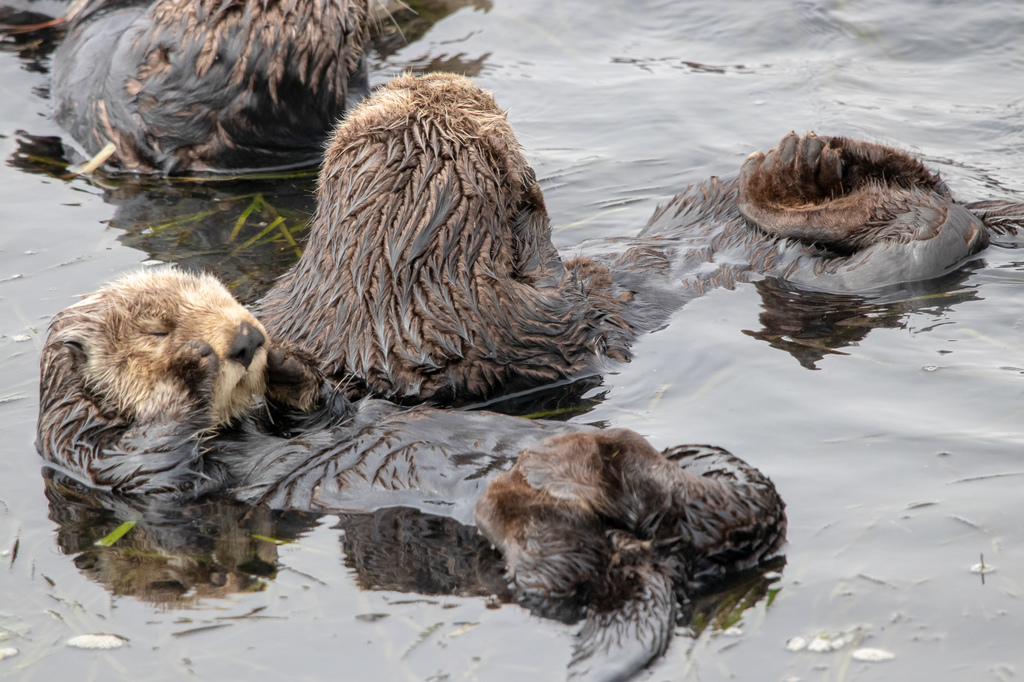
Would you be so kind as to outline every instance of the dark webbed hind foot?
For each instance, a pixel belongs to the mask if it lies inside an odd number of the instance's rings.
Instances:
[[[929,278],[944,274],[987,245],[989,235],[982,222],[965,207],[955,203],[944,183],[912,156],[887,146],[837,137],[807,135],[801,138],[791,132],[768,154],[756,153],[747,158],[740,172],[737,208],[741,215],[768,236],[794,240],[818,249],[822,260],[809,272],[799,268],[782,273],[788,280],[827,290],[860,291],[897,282]]]
[[[784,541],[786,524],[784,506],[770,482],[757,471],[721,449],[690,445],[659,453],[635,432],[618,429],[556,436],[520,453],[515,467],[493,480],[476,507],[476,524],[504,555],[519,601],[539,615],[570,621],[587,618],[578,636],[571,671],[573,679],[603,680],[624,679],[664,652],[675,624],[677,601],[691,585],[756,565],[774,554]]]
[[[948,188],[916,159],[898,150],[880,145],[838,137],[817,137],[813,132],[801,138],[791,132],[780,141],[779,146],[765,154],[758,152],[748,157],[741,170],[738,210],[768,234],[820,244],[844,253],[855,251],[888,236],[886,227],[915,205],[932,207],[931,220],[915,222],[908,237],[918,239],[932,237],[945,218],[945,206],[952,204]]]

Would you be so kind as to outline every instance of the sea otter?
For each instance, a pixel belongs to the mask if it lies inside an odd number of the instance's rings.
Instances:
[[[490,414],[400,406],[369,398],[352,405],[320,372],[315,357],[266,337],[264,328],[214,279],[169,268],[132,274],[83,299],[54,318],[43,349],[37,446],[53,479],[61,477],[143,505],[183,504],[214,492],[273,509],[324,512],[368,512],[403,505],[478,526],[505,557],[515,597],[539,614],[573,622],[586,619],[576,646],[578,664],[632,672],[665,650],[675,623],[677,603],[709,577],[717,578],[758,565],[777,553],[785,539],[785,506],[767,477],[726,452],[700,445],[657,452],[637,433]]]
[[[257,399],[265,397],[298,410],[311,409],[319,396],[295,379],[303,371],[294,357],[278,348],[268,349],[265,328],[212,276],[192,276],[173,269],[155,269],[122,278],[59,313],[52,319],[42,354],[37,448],[46,461],[91,485],[121,493],[153,495],[163,494],[195,496],[226,486],[226,472],[204,459],[204,438],[220,426],[244,417]]]
[[[490,95],[459,75],[432,74],[396,78],[350,113],[334,133],[322,167],[308,245],[294,269],[282,277],[258,305],[258,313],[273,336],[295,342],[323,360],[326,373],[351,391],[407,402],[466,403],[594,372],[604,358],[626,360],[636,335],[659,328],[678,307],[703,290],[769,274],[825,291],[850,292],[944,274],[987,245],[989,223],[1019,224],[1024,206],[1004,203],[966,207],[955,202],[943,182],[912,157],[889,147],[837,137],[787,135],[776,150],[749,157],[737,179],[710,181],[688,188],[658,210],[636,238],[589,241],[560,255],[553,245],[543,194],[504,114]]]
[[[87,0],[71,6],[68,35],[55,53],[52,90],[56,119],[91,156],[112,142],[117,149],[113,167],[140,173],[263,168],[311,164],[321,158],[323,142],[344,108],[351,84],[358,89],[366,84],[364,48],[369,32],[368,0]]]

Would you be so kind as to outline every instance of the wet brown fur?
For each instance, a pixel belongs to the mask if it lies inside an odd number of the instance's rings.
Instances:
[[[948,199],[950,195],[944,183],[918,160],[895,148],[838,137],[818,137],[813,132],[801,138],[790,132],[768,155],[758,152],[747,159],[741,172],[738,209],[746,218],[770,235],[815,243],[842,253],[850,253],[883,240],[906,241],[931,237],[940,225],[926,222],[914,224],[893,222],[898,214],[907,212],[909,205],[934,193]]]
[[[148,475],[155,480],[180,465],[185,478],[200,465],[203,437],[215,428],[238,419],[265,397],[308,410],[314,400],[289,354],[273,348],[275,361],[269,371],[264,327],[212,276],[192,276],[172,268],[135,272],[82,299],[53,318],[42,353],[37,447],[44,458],[95,485],[129,489],[149,486]],[[148,450],[162,454],[145,461],[131,453]],[[177,482],[153,483],[159,489],[176,487]],[[319,383],[320,376],[309,376],[306,383]],[[157,470],[147,470],[146,461]],[[187,489],[194,481],[181,484]]]
[[[322,360],[325,372],[356,396],[371,395],[404,402],[468,403],[597,371],[603,357],[628,361],[630,344],[640,334],[658,328],[676,308],[705,290],[771,274],[828,291],[849,292],[944,274],[989,242],[985,223],[953,200],[944,184],[913,157],[889,147],[841,138],[787,135],[776,150],[750,156],[736,180],[713,179],[690,187],[659,209],[637,238],[585,241],[572,259],[563,260],[554,248],[542,193],[506,118],[490,96],[465,78],[442,73],[422,77],[404,76],[392,82],[351,112],[334,134],[321,171],[309,244],[295,269],[283,276],[259,305],[259,314],[274,336],[294,342]]]
[[[105,0],[94,0],[72,17],[72,31],[55,58],[54,96],[57,120],[93,155],[109,141],[116,145],[116,160],[123,169],[141,172],[173,172],[282,165],[315,158],[335,119],[343,112],[350,79],[361,77],[364,69],[364,46],[369,36],[367,0],[158,0],[143,11],[105,7]],[[125,26],[112,23],[109,29],[101,24],[119,11],[138,11],[138,16]],[[99,64],[80,65],[83,60]]]
[[[421,77],[405,76],[392,82],[351,113],[335,133],[322,167],[309,243],[297,267],[281,278],[259,306],[259,315],[273,335],[298,343],[323,360],[326,373],[378,396],[400,400],[462,401],[556,380],[577,373],[600,355],[626,360],[630,334],[608,289],[608,269],[585,262],[563,263],[551,243],[549,221],[542,194],[505,116],[491,97],[464,78],[444,73]]]

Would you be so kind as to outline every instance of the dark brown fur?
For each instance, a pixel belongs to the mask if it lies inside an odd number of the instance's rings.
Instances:
[[[368,394],[405,402],[466,403],[598,371],[603,357],[627,361],[631,342],[638,334],[658,328],[683,303],[707,289],[771,274],[826,291],[856,291],[944,274],[987,244],[988,232],[980,219],[951,199],[945,185],[912,157],[888,147],[840,138],[785,136],[778,150],[749,158],[738,180],[711,180],[687,189],[658,210],[637,238],[584,242],[570,260],[561,258],[551,243],[549,221],[541,191],[505,117],[491,96],[460,76],[437,74],[394,80],[349,115],[335,133],[322,168],[309,244],[295,269],[281,278],[258,307],[271,334],[299,344],[323,361],[325,372],[355,395]]]
[[[352,113],[336,131],[322,168],[309,244],[296,269],[283,276],[259,306],[259,315],[274,335],[301,344],[322,360],[326,371],[343,382],[354,378],[374,395],[399,400],[452,402],[545,383],[577,373],[599,355],[627,359],[630,334],[610,295],[608,270],[589,262],[563,263],[550,241],[550,225],[541,192],[506,119],[492,98],[463,77],[436,74],[419,78],[408,75],[392,82]]]
[[[685,446],[659,453],[633,431],[613,430],[557,436],[522,452],[513,468],[494,479],[476,505],[476,524],[502,553],[519,600],[534,611],[551,617],[566,614],[566,603],[576,604],[587,618],[574,657],[576,665],[610,643],[644,642],[642,647],[620,651],[610,664],[632,671],[664,651],[674,630],[677,600],[694,596],[703,586],[730,573],[753,567],[774,555],[784,541],[786,528],[784,505],[769,480],[743,462],[716,448]],[[600,679],[619,679],[605,671]]]
[[[68,479],[105,491],[115,507],[125,495],[136,508],[168,511],[176,503],[230,490],[238,500],[279,509],[332,512],[369,512],[398,505],[425,510],[468,522],[472,515],[506,560],[516,597],[539,614],[574,622],[585,616],[572,666],[577,672],[591,665],[627,676],[665,650],[674,627],[677,599],[699,582],[759,564],[777,551],[785,535],[784,506],[768,479],[723,451],[694,447],[659,454],[635,432],[539,422],[496,414],[401,407],[370,399],[353,406],[325,382],[311,355],[275,346],[268,352],[257,323],[213,278],[190,276],[174,269],[138,273],[110,285],[55,317],[42,355],[38,448],[59,485],[70,491],[82,490]],[[481,584],[493,584],[494,554],[468,542]],[[149,574],[121,585],[153,599],[163,598]],[[262,399],[311,412],[305,421],[284,411],[268,420]],[[121,554],[109,552],[98,576],[114,584]],[[173,581],[186,586],[191,570],[178,575],[156,565],[157,587]]]
[[[172,172],[293,165],[318,160],[322,142],[344,108],[350,80],[362,78],[365,67],[363,49],[368,37],[367,0],[167,0],[118,2],[93,0],[72,17],[70,33],[55,55],[53,93],[57,119],[91,155],[112,141],[116,147],[116,166],[136,172]]]

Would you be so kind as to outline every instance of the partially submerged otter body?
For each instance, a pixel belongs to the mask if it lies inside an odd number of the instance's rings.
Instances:
[[[42,354],[37,448],[47,462],[90,484],[120,492],[139,494],[165,493],[195,495],[224,486],[224,475],[203,458],[202,434],[243,415],[258,395],[264,394],[267,356],[263,326],[212,277],[185,276],[172,268],[139,273],[119,280],[63,311],[53,318]]]
[[[581,372],[603,356],[626,360],[632,334],[619,315],[621,302],[608,298],[608,270],[561,260],[550,239],[550,226],[542,194],[505,117],[492,97],[464,78],[443,73],[423,77],[405,76],[391,82],[348,116],[335,134],[321,170],[317,208],[305,253],[293,270],[282,277],[257,309],[273,336],[299,344],[322,360],[326,373],[369,394],[400,401],[466,402],[502,392],[551,382]]]
[[[188,170],[248,169],[313,163],[321,157],[323,141],[344,109],[350,81],[365,80],[364,45],[368,36],[366,0],[136,0],[90,0],[74,14],[68,35],[54,56],[53,95],[56,119],[90,155],[98,153],[108,142],[115,144],[117,165],[128,171],[173,173]]]
[[[988,222],[1009,203],[978,215],[953,200],[946,186],[913,157],[884,146],[839,138],[787,135],[776,150],[748,158],[737,180],[712,180],[687,189],[657,211],[646,228],[635,238],[593,240],[559,255],[550,240],[550,226],[541,191],[505,117],[490,95],[458,75],[435,74],[397,79],[359,106],[336,131],[322,169],[308,247],[294,270],[282,277],[258,307],[271,334],[298,344],[322,359],[325,372],[355,395],[372,395],[405,402],[469,403],[599,371],[604,358],[627,360],[635,336],[661,327],[676,308],[708,289],[771,274],[825,292],[855,292],[945,274],[988,244]],[[1019,223],[1020,210],[1010,212],[1010,223]]]
[[[676,605],[696,583],[757,566],[777,553],[785,537],[784,504],[765,476],[723,451],[696,445],[658,453],[637,433],[483,413],[400,406],[370,398],[353,405],[320,373],[314,357],[265,337],[261,325],[214,280],[170,269],[133,274],[91,295],[55,317],[43,351],[37,447],[51,470],[109,494],[160,504],[191,501],[212,493],[229,493],[241,501],[282,510],[350,513],[406,506],[471,524],[475,521],[506,558],[516,598],[539,614],[571,621],[587,619],[577,641],[577,661],[615,660],[616,669],[631,673],[664,651],[675,621]],[[588,672],[580,679],[606,679]]]
[[[937,277],[946,274],[989,245],[989,231],[983,217],[953,199],[946,185],[913,157],[890,147],[843,138],[789,133],[772,151],[750,155],[736,180],[712,180],[689,188],[658,209],[634,243],[671,253],[671,276],[698,291],[770,274],[813,290],[836,293],[859,293],[899,283]],[[618,271],[628,263],[610,263]]]

